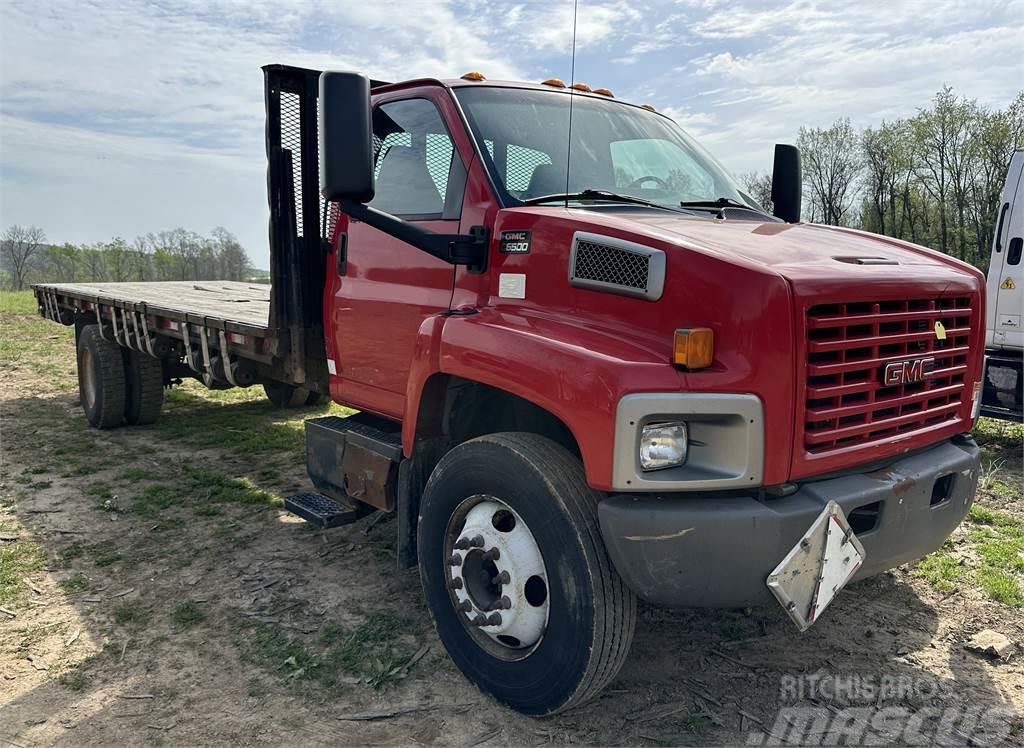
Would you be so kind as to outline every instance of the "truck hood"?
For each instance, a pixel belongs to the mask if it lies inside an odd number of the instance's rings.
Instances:
[[[695,250],[713,253],[725,259],[741,260],[770,269],[792,279],[805,275],[855,275],[862,278],[867,267],[886,275],[900,274],[899,266],[913,265],[915,275],[927,274],[927,267],[947,270],[962,263],[941,253],[905,242],[861,231],[806,223],[794,224],[740,220],[712,220],[660,212],[627,210],[629,211],[600,211],[620,226],[654,236]]]

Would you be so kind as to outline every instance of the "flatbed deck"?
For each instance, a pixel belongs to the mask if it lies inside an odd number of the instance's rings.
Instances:
[[[177,321],[186,321],[220,327],[215,321],[250,328],[252,332],[264,331],[268,328],[271,286],[266,285],[227,281],[163,281],[157,282],[84,283],[36,284],[36,288],[60,299],[75,300],[123,308],[136,309],[143,306],[146,312]]]

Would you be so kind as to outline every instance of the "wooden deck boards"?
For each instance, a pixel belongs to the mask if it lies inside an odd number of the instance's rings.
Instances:
[[[230,322],[267,328],[268,324],[271,286],[229,281],[166,281],[162,282],[82,283],[36,284],[42,288],[50,289],[60,294],[89,300],[104,299],[135,303],[144,303],[148,306],[220,319]]]

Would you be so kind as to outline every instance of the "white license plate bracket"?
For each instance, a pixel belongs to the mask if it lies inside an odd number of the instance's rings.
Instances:
[[[792,548],[767,579],[767,585],[787,613],[802,632],[809,628],[861,566],[866,556],[863,546],[852,530],[842,508],[834,501],[829,501],[796,545]]]

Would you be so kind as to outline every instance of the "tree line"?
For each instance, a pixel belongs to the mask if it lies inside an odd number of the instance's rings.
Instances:
[[[845,117],[826,128],[801,128],[796,141],[802,156],[804,183],[803,220],[858,228],[910,241],[937,249],[986,270],[989,261],[1001,191],[1014,148],[1024,148],[1024,92],[1020,92],[1005,110],[988,109],[946,87],[937,93],[929,105],[913,116],[858,130]],[[752,196],[770,208],[771,175],[754,172],[740,178]]]
[[[44,232],[40,227],[13,225],[0,236],[0,263],[3,284],[15,290],[23,290],[31,282],[162,281],[232,280],[249,281],[254,272],[249,256],[235,236],[224,228],[217,227],[206,236],[180,228],[137,236],[131,243],[120,237],[95,244],[48,244]]]

